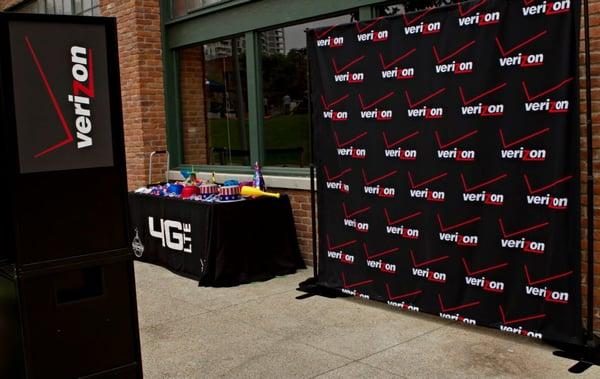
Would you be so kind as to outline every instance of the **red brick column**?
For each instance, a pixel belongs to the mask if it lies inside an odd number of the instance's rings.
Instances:
[[[197,46],[195,47],[182,49],[180,53],[179,60],[180,67],[179,74],[179,84],[181,96],[181,106],[183,149],[183,163],[188,164],[197,165],[208,164],[207,141],[207,135],[208,129],[205,105],[208,101],[205,97],[204,68],[204,59],[203,46]]]
[[[166,149],[166,134],[164,102],[161,35],[160,28],[160,15],[159,0],[100,0],[102,16],[116,17],[117,21],[123,110],[128,179],[129,188],[133,189],[147,183],[148,157],[152,151]],[[165,167],[164,159],[154,161],[158,167]],[[161,179],[165,176],[156,172],[153,177]]]

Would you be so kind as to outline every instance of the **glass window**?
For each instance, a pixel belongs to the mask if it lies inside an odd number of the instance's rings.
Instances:
[[[175,18],[183,16],[189,13],[199,9],[204,8],[211,6],[215,4],[222,3],[231,0],[172,0],[172,17]]]
[[[213,164],[220,165],[238,165],[249,166],[250,156],[248,133],[247,82],[245,68],[245,40],[243,36],[194,47],[179,50],[179,81],[181,120],[183,147],[183,163],[193,165]]]
[[[392,2],[381,5],[377,5],[375,9],[378,16],[390,16],[394,15],[403,14],[406,12],[418,11],[427,8],[436,7],[454,4],[465,0],[407,0],[403,1],[397,2]]]
[[[355,19],[355,15],[345,15],[282,28],[273,29],[260,33],[262,61],[265,159],[265,166],[277,166],[300,167],[308,165],[310,161],[310,125],[308,103],[307,53],[305,29],[350,22]]]
[[[64,14],[67,15],[89,15],[100,16],[100,11],[99,0],[34,0],[36,1],[26,2],[12,8],[11,11],[26,13]]]

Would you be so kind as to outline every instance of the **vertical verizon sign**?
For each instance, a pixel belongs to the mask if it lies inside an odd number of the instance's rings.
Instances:
[[[20,168],[21,173],[27,173],[113,166],[110,106],[105,27],[101,25],[60,23],[60,27],[53,23],[20,21],[9,23],[15,105]]]

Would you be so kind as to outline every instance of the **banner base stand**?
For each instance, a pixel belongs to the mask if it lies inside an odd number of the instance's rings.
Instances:
[[[320,296],[328,298],[332,298],[349,297],[349,295],[346,295],[337,290],[322,286],[317,283],[317,278],[312,277],[303,282],[299,283],[297,290],[305,293],[295,298],[301,300],[314,296]]]
[[[554,351],[552,355],[577,361],[577,363],[571,367],[570,367],[568,371],[575,374],[580,374],[584,372],[592,366],[600,366],[600,346],[598,337],[594,336],[594,339],[585,346],[567,345],[560,346],[561,350]]]

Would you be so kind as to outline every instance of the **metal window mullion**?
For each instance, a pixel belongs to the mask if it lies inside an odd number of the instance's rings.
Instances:
[[[259,32],[252,31],[245,33],[247,88],[248,93],[247,97],[249,118],[249,132],[250,156],[251,164],[258,161],[262,166],[264,163],[264,156],[265,152],[264,145],[264,111],[262,101],[263,97],[262,80],[262,75],[261,46],[259,38]]]

